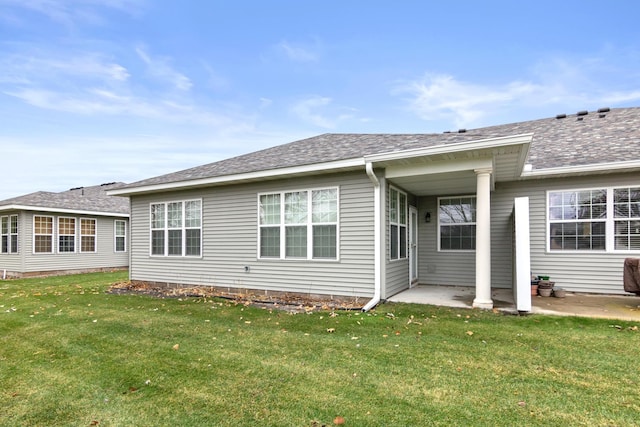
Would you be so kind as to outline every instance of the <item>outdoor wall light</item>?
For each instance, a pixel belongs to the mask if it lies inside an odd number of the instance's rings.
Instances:
[[[426,212],[425,217],[425,222],[428,223],[431,221],[431,214],[430,212]]]

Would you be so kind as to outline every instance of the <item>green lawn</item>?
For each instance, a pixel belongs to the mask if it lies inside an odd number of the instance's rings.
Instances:
[[[340,311],[297,314],[236,304],[226,300],[196,298],[168,299],[139,295],[117,295],[105,293],[110,284],[127,278],[125,272],[4,281],[0,281],[0,424],[13,426],[332,426],[339,415],[347,426],[487,426],[544,425],[625,426],[638,425],[640,410],[640,332],[636,323],[629,322],[544,316],[518,317],[482,311],[399,304],[382,305],[370,313]]]

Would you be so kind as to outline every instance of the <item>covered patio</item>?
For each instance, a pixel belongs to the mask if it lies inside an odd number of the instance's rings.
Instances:
[[[567,293],[566,298],[532,296],[532,306],[530,314],[542,314],[564,316],[577,316],[615,319],[633,321],[640,321],[640,297],[631,295],[607,295],[597,294]],[[475,297],[475,287],[453,286],[419,285],[399,293],[387,299],[387,302],[416,303],[459,308],[473,308],[473,301]],[[494,309],[508,313],[517,313],[513,296],[513,291],[509,289],[494,289],[490,291]]]

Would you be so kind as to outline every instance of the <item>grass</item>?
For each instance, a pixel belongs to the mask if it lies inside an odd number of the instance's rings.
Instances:
[[[316,426],[331,426],[340,415],[348,426],[422,426],[427,425],[626,426],[637,425],[640,410],[639,333],[637,323],[596,319],[537,316],[516,317],[484,311],[401,304],[386,304],[369,313],[339,311],[295,314],[207,298],[164,299],[140,295],[117,295],[104,293],[110,284],[126,278],[126,273],[102,273],[0,282],[0,424],[10,426]]]

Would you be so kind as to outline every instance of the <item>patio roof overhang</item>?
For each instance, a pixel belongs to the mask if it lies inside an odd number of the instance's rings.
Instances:
[[[523,172],[533,134],[523,134],[512,136],[478,140],[455,144],[445,144],[437,146],[411,150],[389,152],[365,157],[365,163],[371,163],[375,168],[385,168],[385,177],[402,188],[418,196],[425,196],[446,193],[457,194],[476,191],[476,170],[491,170],[492,185],[500,181],[511,181],[519,179]]]

